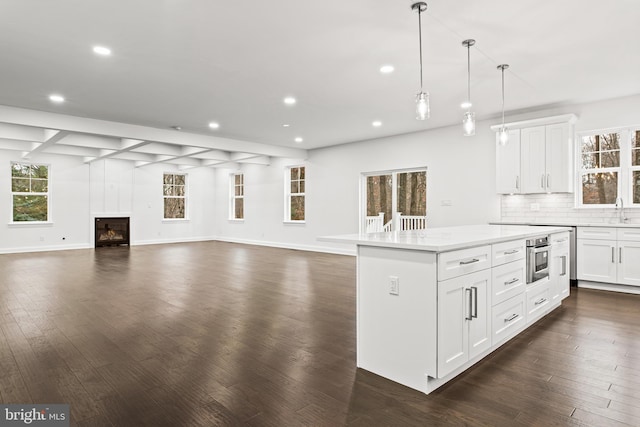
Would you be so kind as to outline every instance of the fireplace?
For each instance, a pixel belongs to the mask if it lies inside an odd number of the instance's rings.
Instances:
[[[130,245],[130,232],[129,217],[105,217],[103,218],[95,218],[95,247],[114,245]]]

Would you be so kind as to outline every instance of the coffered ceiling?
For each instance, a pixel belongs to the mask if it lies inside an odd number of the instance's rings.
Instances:
[[[499,64],[509,63],[505,84],[507,113],[539,110],[553,106],[640,94],[640,55],[636,46],[640,8],[638,0],[615,0],[604,3],[587,0],[490,0],[431,0],[423,17],[424,83],[431,96],[432,118],[424,122],[414,120],[414,98],[419,89],[417,17],[406,0],[274,0],[270,1],[168,0],[104,1],[90,0],[4,0],[0,6],[0,148],[19,150],[28,159],[43,153],[61,153],[81,156],[87,161],[108,157],[132,160],[139,166],[168,161],[185,167],[221,165],[240,162],[269,163],[271,157],[304,157],[309,149],[417,131],[460,123],[463,114],[460,103],[466,98],[467,56],[461,41],[470,37],[477,41],[471,50],[471,95],[478,120],[498,118],[501,108]],[[103,57],[91,51],[96,45],[111,48],[111,54]],[[51,94],[63,95],[65,102],[55,104],[48,99]],[[392,65],[395,71],[386,74],[379,72],[382,65]],[[284,97],[295,97],[295,105],[284,104]]]

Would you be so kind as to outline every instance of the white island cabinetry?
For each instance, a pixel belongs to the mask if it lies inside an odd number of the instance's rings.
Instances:
[[[425,393],[429,393],[472,366],[526,327],[525,239],[532,237],[567,230],[562,227],[493,226],[493,225],[438,228],[404,232],[322,237],[327,241],[357,244],[357,366]],[[536,313],[536,319],[560,304],[546,304],[543,310]]]

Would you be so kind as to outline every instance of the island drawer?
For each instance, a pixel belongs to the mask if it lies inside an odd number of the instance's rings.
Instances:
[[[515,241],[511,241],[499,243],[492,245],[492,264],[494,267],[500,265],[525,258],[525,251],[526,249],[524,240],[517,240]]]
[[[483,246],[441,253],[438,256],[438,280],[440,281],[486,269],[491,268],[491,258],[492,254],[490,245]]]
[[[524,328],[526,324],[525,317],[526,313],[525,304],[525,294],[521,293],[497,305],[492,308],[492,345],[495,346],[505,341],[514,336]]]
[[[580,239],[611,240],[616,240],[617,236],[617,229],[610,227],[577,227],[577,238]]]
[[[492,268],[492,305],[498,304],[508,299],[525,291],[526,283],[525,273],[526,271],[526,262],[524,258],[519,260]]]
[[[548,280],[536,285],[527,290],[526,294],[527,308],[527,324],[531,324],[546,314],[550,307],[551,301],[550,283]]]

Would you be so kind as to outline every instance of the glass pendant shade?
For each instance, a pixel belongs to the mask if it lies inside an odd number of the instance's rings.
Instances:
[[[424,92],[419,92],[416,97],[416,119],[420,120],[424,120],[429,119],[430,115],[429,94]]]
[[[507,128],[503,126],[500,130],[498,136],[500,144],[504,146],[505,145],[507,144],[509,137]]]
[[[475,114],[472,112],[468,111],[464,114],[463,123],[464,136],[471,136],[475,135]]]

